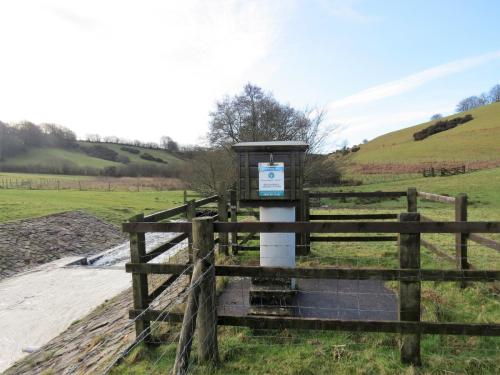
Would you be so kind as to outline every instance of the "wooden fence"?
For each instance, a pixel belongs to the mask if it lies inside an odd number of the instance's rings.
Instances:
[[[466,173],[466,169],[465,165],[463,165],[458,167],[444,168],[436,168],[432,167],[423,169],[422,172],[423,177],[449,176],[460,174],[464,174]]]
[[[137,257],[126,265],[126,270],[136,278],[146,277],[150,274],[193,274],[192,285],[185,314],[171,312],[167,314],[160,310],[149,309],[136,303],[130,313],[131,318],[138,319],[140,332],[153,320],[176,322],[183,322],[174,370],[176,374],[185,373],[194,332],[195,311],[199,300],[198,319],[199,324],[198,343],[200,361],[218,362],[217,325],[242,326],[263,329],[308,329],[365,332],[389,332],[402,334],[401,359],[403,363],[421,365],[420,338],[422,334],[432,334],[500,336],[500,324],[444,323],[422,322],[420,318],[421,281],[458,281],[464,283],[469,281],[488,282],[499,281],[500,270],[473,270],[465,268],[456,270],[422,269],[420,265],[421,233],[450,233],[459,236],[463,233],[500,233],[500,222],[421,222],[418,212],[400,213],[398,222],[296,222],[290,223],[268,222],[219,222],[207,217],[194,219],[192,223],[160,223],[152,221],[132,221],[123,225],[123,230],[130,233],[131,238],[149,232],[172,232],[191,233],[198,250],[194,267],[184,264],[150,264],[138,261]],[[216,298],[208,298],[215,289],[215,276],[280,278],[287,277],[323,279],[327,278],[360,280],[365,279],[392,280],[399,281],[399,321],[338,320],[334,319],[269,316],[251,316],[217,315]],[[217,265],[211,252],[215,242],[214,233],[236,233],[242,233],[364,233],[392,233],[397,235],[400,264],[398,269],[349,268],[329,267],[303,267],[291,268],[227,265]],[[134,299],[141,293],[134,288]],[[214,272],[205,272],[211,268]]]
[[[487,238],[471,231],[466,232],[455,233],[455,256],[451,256],[443,251],[436,245],[428,241],[422,239],[420,244],[443,259],[456,263],[457,270],[475,269],[473,265],[469,263],[468,256],[468,240],[500,252],[500,242]],[[455,222],[468,222],[468,196],[463,193],[459,194],[455,197],[446,196],[418,191],[418,198],[425,200],[450,204],[454,206],[455,218]],[[427,222],[434,222],[434,220],[421,214],[421,220]],[[465,287],[467,285],[463,282],[461,286]]]
[[[192,263],[193,259],[191,225],[191,221],[198,216],[197,209],[219,200],[219,196],[215,195],[197,201],[192,200],[183,205],[151,214],[146,216],[142,214],[137,215],[129,219],[130,223],[140,222],[150,224],[159,224],[164,220],[182,216],[187,220],[184,224],[189,224],[188,230],[172,231],[180,233],[176,236],[146,252],[145,232],[130,232],[129,236],[130,242],[131,263],[146,265],[150,261],[156,258],[188,238],[188,253],[189,263]],[[151,303],[165,291],[178,277],[178,275],[173,274],[154,290],[149,293],[147,275],[142,273],[134,272],[132,276],[133,305],[135,309],[148,309]],[[148,342],[150,337],[149,333],[150,327],[149,320],[143,319],[139,319],[135,322],[137,337],[141,334],[146,337],[144,341]],[[217,219],[217,216],[212,216],[211,219]]]

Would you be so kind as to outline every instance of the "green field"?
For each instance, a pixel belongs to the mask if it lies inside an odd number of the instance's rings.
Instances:
[[[183,191],[169,191],[155,192],[151,191],[141,192],[121,192],[84,191],[66,190],[59,191],[49,190],[13,190],[0,190],[0,222],[42,216],[59,212],[74,210],[84,210],[103,219],[118,225],[125,221],[130,217],[140,212],[149,213],[183,204]]]
[[[389,133],[374,139],[366,144],[361,145],[361,150],[348,156],[350,161],[357,164],[400,164],[408,163],[415,164],[425,162],[432,163],[445,162],[468,163],[476,161],[500,161],[500,103],[494,103],[473,110],[447,117],[451,118],[464,115],[469,112],[475,119],[455,128],[431,136],[421,141],[414,141],[412,134],[432,124],[433,122],[426,123]]]
[[[57,168],[61,169],[64,166],[72,166],[76,168],[101,170],[106,167],[115,166],[123,166],[124,164],[117,162],[102,159],[88,155],[79,148],[69,149],[43,147],[41,148],[31,148],[27,152],[8,159],[0,163],[0,169],[3,165],[11,167],[31,167],[36,166]],[[153,150],[140,147],[128,146],[141,151],[139,155],[130,153],[120,149],[124,145],[100,143],[79,142],[80,147],[87,147],[95,145],[99,145],[114,150],[121,156],[125,156],[129,158],[131,163],[145,165],[167,165],[170,167],[176,167],[182,164],[183,161],[171,153],[164,150]],[[140,155],[146,153],[155,157],[163,159],[167,164],[163,164],[142,159]]]

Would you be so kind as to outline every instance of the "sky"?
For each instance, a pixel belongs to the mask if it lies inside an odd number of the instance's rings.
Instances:
[[[55,123],[69,127],[81,138],[91,133],[158,142],[161,136],[169,136],[183,145],[204,143],[209,127],[209,112],[214,110],[216,101],[240,92],[246,83],[251,82],[274,94],[277,99],[298,109],[314,108],[326,111],[325,129],[335,129],[322,150],[327,153],[345,143],[352,145],[388,132],[426,121],[433,113],[452,114],[461,98],[482,93],[500,81],[500,2],[495,0],[464,1],[460,0],[397,0],[261,0],[257,1],[75,0],[0,0],[0,120],[11,123],[24,120]]]

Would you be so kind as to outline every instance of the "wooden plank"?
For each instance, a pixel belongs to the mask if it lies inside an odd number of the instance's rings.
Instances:
[[[237,194],[236,190],[231,190],[230,193],[230,218],[231,222],[236,223],[237,221]],[[236,231],[233,231],[230,238],[231,242],[231,250],[234,256],[235,255],[237,254],[237,249],[234,249],[235,244],[237,244],[238,239],[238,235]]]
[[[182,214],[186,213],[187,206],[186,204],[181,206],[158,212],[148,215],[144,217],[143,221],[148,222],[156,222]]]
[[[456,262],[455,257],[452,256],[442,251],[435,245],[425,240],[421,239],[421,245],[438,255],[440,257],[454,263]]]
[[[311,218],[310,209],[310,201],[309,190],[303,189],[302,195],[303,220],[306,222],[310,222]],[[311,237],[309,232],[303,232],[302,234],[304,250],[305,255],[310,254],[311,246]],[[303,167],[304,158],[302,155],[301,159],[302,167]],[[303,179],[301,183],[303,184]]]
[[[399,216],[396,214],[388,213],[386,214],[314,214],[310,215],[310,220],[355,220],[370,219],[374,220],[379,219],[395,219]]]
[[[491,239],[478,235],[474,233],[470,233],[468,239],[484,246],[495,250],[500,251],[500,242],[495,241]]]
[[[143,262],[147,262],[153,259],[162,254],[173,247],[177,245],[187,238],[188,238],[188,234],[186,233],[182,233],[170,239],[166,242],[156,247],[142,256],[141,257],[141,261]]]
[[[187,204],[186,215],[186,219],[188,222],[192,222],[192,220],[196,217],[196,213],[195,200],[189,200]],[[190,263],[193,263],[193,258],[192,237],[192,233],[188,233],[188,259]]]
[[[469,268],[468,259],[468,248],[467,243],[468,233],[461,232],[455,234],[455,245],[456,261],[457,269],[464,270]],[[460,222],[467,222],[467,195],[462,193],[463,194],[458,194],[455,200],[455,221]],[[461,287],[463,288],[467,286],[466,282],[462,282]]]
[[[240,246],[244,244],[253,239],[260,239],[260,236],[259,236],[254,233],[248,233],[242,240],[239,244]]]
[[[358,197],[402,197],[407,195],[407,191],[380,191],[376,192],[310,192],[310,198],[337,198]]]
[[[393,242],[398,240],[398,236],[313,236],[309,238],[311,242]]]
[[[398,317],[400,321],[411,321],[420,322],[421,298],[421,288],[420,281],[416,281],[400,280],[399,285],[398,312]],[[416,271],[420,271],[420,233],[399,234],[399,261],[401,269],[411,269]],[[400,350],[402,363],[409,364],[416,366],[421,366],[420,339],[420,334],[404,334],[402,337],[402,344]],[[415,212],[401,213],[399,220],[402,222],[412,222],[421,220],[419,214]],[[409,210],[412,208],[409,203]]]
[[[133,307],[136,309],[146,309],[149,307],[148,296],[148,275],[144,273],[132,273],[132,280]],[[142,257],[146,254],[145,235],[144,233],[130,233],[129,237],[130,241],[130,251],[131,261],[135,263],[140,263]],[[144,338],[145,343],[151,343],[151,334],[149,321],[139,318],[135,322],[136,339]],[[143,214],[138,214],[130,220],[142,221],[144,218]]]
[[[417,212],[417,189],[413,187],[409,187],[407,191],[407,211],[410,212]]]
[[[207,204],[215,202],[218,200],[218,195],[214,195],[200,200],[195,201],[195,207],[200,207]]]
[[[152,302],[158,297],[179,278],[180,275],[169,275],[171,276],[167,277],[165,281],[152,292],[148,295],[148,302],[150,303]]]
[[[313,318],[289,317],[261,316],[238,316],[218,315],[217,325],[234,326],[243,326],[256,329],[295,329],[318,330],[350,331],[357,332],[373,332],[435,334],[479,336],[500,336],[500,324],[456,323],[445,323],[402,321],[374,321],[344,320]],[[182,321],[183,313],[172,313],[166,314],[161,310],[151,310],[144,313],[145,319],[154,320],[165,321],[174,323]],[[140,310],[130,310],[129,313],[130,318],[134,318],[140,315],[144,311]]]
[[[244,187],[245,185],[244,192],[245,192],[244,197],[246,199],[250,199],[250,167],[249,156],[249,152],[245,152],[244,155],[245,176],[245,182]],[[242,199],[243,197],[239,198]]]
[[[249,222],[227,223],[214,222],[214,232],[229,232],[233,231],[244,232],[279,233],[306,232],[317,233],[427,233],[468,233],[472,232],[477,233],[500,233],[500,222],[437,222],[343,222],[339,223],[325,222]],[[166,223],[155,223],[131,222],[122,224],[123,231],[140,233],[151,232],[191,232],[191,224],[186,222]]]
[[[434,201],[436,202],[449,203],[454,204],[455,202],[455,198],[453,197],[446,196],[430,193],[420,191],[419,190],[417,194],[419,198],[426,200]]]
[[[419,233],[456,233],[465,232],[488,233],[500,233],[500,222],[439,222],[343,222],[339,223],[327,222],[256,222],[224,223],[214,222],[215,232],[226,231],[230,231],[236,229],[240,232],[257,232],[274,233],[301,232],[305,231],[313,233]],[[153,228],[164,224],[139,224],[146,228],[150,225]]]
[[[225,189],[224,185],[221,185],[220,192],[218,199],[218,209],[217,207],[218,213],[217,218],[213,218],[214,220],[218,220],[221,222],[228,222],[228,204],[227,199],[225,193]],[[223,254],[227,256],[229,255],[229,232],[222,232],[218,234],[218,244],[219,254]]]
[[[446,270],[424,269],[417,270],[409,269],[387,269],[365,268],[319,267],[299,267],[295,268],[227,265],[215,265],[216,276],[264,277],[274,278],[288,278],[292,277],[299,278],[328,279],[348,279],[352,280],[361,279],[397,280],[424,281],[455,281],[463,279],[467,279],[471,281],[486,281],[490,282],[500,280],[500,270]],[[190,266],[183,264],[127,263],[125,266],[126,272],[161,274],[190,274]]]

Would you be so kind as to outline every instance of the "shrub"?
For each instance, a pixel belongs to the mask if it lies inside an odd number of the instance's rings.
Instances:
[[[119,148],[122,149],[120,150],[133,154],[140,154],[140,150],[133,148],[125,146]]]
[[[116,161],[121,163],[123,164],[127,164],[131,161],[130,160],[127,156],[123,155],[118,155],[116,159]]]
[[[115,151],[103,146],[99,145],[92,145],[94,146],[86,147],[82,147],[83,151],[86,153],[90,156],[106,160],[113,161],[117,161],[118,157],[119,154]]]
[[[160,158],[155,157],[148,153],[143,153],[145,154],[140,155],[140,159],[141,158],[145,160],[157,162],[165,164],[167,164],[167,162]]]
[[[415,141],[422,140],[434,134],[454,128],[459,125],[467,122],[473,119],[472,115],[468,114],[463,117],[458,117],[448,120],[442,120],[438,121],[434,124],[427,127],[413,134],[414,139]]]

